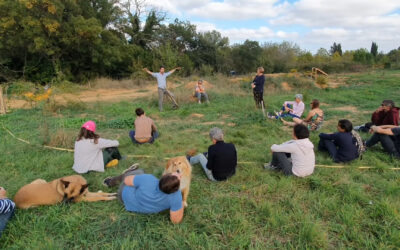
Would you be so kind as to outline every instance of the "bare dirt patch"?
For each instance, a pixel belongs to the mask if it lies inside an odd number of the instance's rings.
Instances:
[[[200,118],[204,117],[204,114],[193,113],[189,116],[192,117],[196,118]]]
[[[287,82],[282,82],[281,85],[283,89],[283,90],[287,91],[291,91],[292,89]]]
[[[222,121],[217,121],[215,122],[203,122],[202,125],[223,125],[226,123]]]

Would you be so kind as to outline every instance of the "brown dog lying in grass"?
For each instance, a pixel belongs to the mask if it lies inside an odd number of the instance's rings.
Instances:
[[[89,192],[87,180],[79,175],[73,175],[64,177],[48,182],[42,179],[38,179],[26,185],[19,189],[14,198],[14,200],[18,208],[25,209],[42,205],[51,205],[66,201],[78,202],[83,201],[91,202],[116,199],[116,193],[105,193],[101,192],[95,193]]]
[[[192,168],[190,164],[185,156],[178,156],[180,157],[175,157],[168,160],[166,167],[163,174],[172,173],[177,172],[181,174],[180,187],[180,189],[182,193],[182,198],[184,206],[187,207],[187,199],[189,192],[191,180],[191,176]]]

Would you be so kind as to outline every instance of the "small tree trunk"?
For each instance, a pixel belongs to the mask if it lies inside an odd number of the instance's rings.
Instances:
[[[5,102],[3,96],[3,90],[1,85],[0,87],[0,114],[6,114],[6,107]]]

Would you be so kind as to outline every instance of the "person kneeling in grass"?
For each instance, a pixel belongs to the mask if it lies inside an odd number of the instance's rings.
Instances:
[[[145,115],[145,111],[141,108],[137,108],[135,111],[137,117],[134,124],[135,126],[135,130],[131,130],[129,133],[129,137],[130,137],[133,143],[141,144],[146,143],[152,143],[154,142],[156,138],[158,138],[159,134],[153,120]]]
[[[14,202],[7,198],[7,194],[6,190],[2,187],[0,187],[0,239],[2,234],[2,233],[6,227],[6,226],[8,222],[14,214],[15,206]]]
[[[315,155],[313,150],[314,146],[309,139],[309,130],[305,125],[301,124],[296,124],[293,129],[293,133],[292,135],[294,140],[291,140],[279,145],[274,144],[271,146],[272,156],[272,161],[264,165],[264,169],[277,170],[281,171],[286,175],[294,175],[300,177],[305,177],[310,175],[313,173],[315,166]]]
[[[224,136],[223,131],[219,128],[215,127],[210,130],[209,135],[214,145],[209,146],[207,153],[203,154],[199,154],[193,157],[187,156],[189,162],[192,165],[200,163],[205,173],[209,180],[214,181],[223,181],[234,175],[236,170],[237,162],[237,154],[235,146],[231,143],[224,143]]]
[[[104,172],[104,167],[115,167],[122,158],[118,150],[119,142],[116,140],[109,140],[100,138],[100,136],[96,134],[96,125],[94,121],[88,121],[82,125],[80,132],[77,139],[75,143],[74,154],[74,159],[73,170],[80,174],[86,173],[89,171],[93,171]]]
[[[383,125],[381,126],[373,126],[370,128],[370,132],[373,133],[372,137],[367,140],[365,144],[367,148],[371,147],[380,142],[385,151],[389,153],[390,155],[395,157],[400,160],[400,128],[399,126],[391,125]]]
[[[328,151],[329,155],[330,155],[334,162],[348,162],[358,158],[359,154],[358,153],[358,148],[356,144],[356,139],[352,136],[353,125],[349,120],[343,119],[339,121],[337,127],[338,132],[331,134],[320,133],[319,135],[320,139],[318,147],[319,151]]]
[[[145,174],[143,170],[137,168],[138,164],[134,164],[121,175],[114,177],[107,177],[103,182],[103,184],[109,187],[113,187],[121,183],[117,195],[120,202],[124,205],[126,210],[132,212],[148,214],[158,213],[163,211],[169,209],[170,213],[170,219],[172,223],[176,224],[182,221],[184,213],[184,207],[182,199],[182,194],[179,189],[180,185],[181,174],[177,172],[170,174],[165,174],[159,179],[150,174]]]

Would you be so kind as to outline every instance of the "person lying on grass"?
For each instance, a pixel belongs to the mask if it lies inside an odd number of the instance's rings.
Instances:
[[[0,239],[2,234],[2,233],[6,227],[7,224],[14,214],[15,206],[14,202],[7,198],[7,194],[6,190],[2,187],[0,187]]]
[[[268,115],[269,118],[274,119],[278,119],[282,117],[287,117],[298,118],[300,119],[304,111],[305,106],[302,100],[303,100],[303,95],[301,94],[296,94],[295,97],[295,101],[285,101],[281,109],[281,111],[277,112],[275,112],[276,116],[270,115]]]
[[[318,147],[318,150],[323,151],[327,151],[334,162],[348,162],[358,158],[359,154],[358,153],[358,148],[356,145],[356,140],[352,134],[353,125],[349,120],[343,119],[339,121],[337,127],[338,132],[331,134],[320,133],[319,135],[320,139]]]
[[[380,142],[385,151],[398,159],[400,159],[400,128],[399,126],[391,125],[383,125],[381,126],[372,126],[370,129],[370,133],[373,133],[372,137],[367,140],[365,144],[367,148],[371,147]]]
[[[384,100],[379,108],[374,111],[371,118],[371,122],[355,127],[355,131],[356,130],[363,132],[368,132],[373,125],[377,126],[386,125],[393,125],[398,126],[399,124],[399,108],[395,107],[395,103],[391,100]]]
[[[114,177],[108,177],[102,182],[109,187],[113,187],[120,184],[117,195],[120,202],[124,205],[126,210],[132,212],[148,214],[158,213],[165,210],[169,209],[170,213],[170,219],[172,223],[176,224],[182,221],[184,213],[184,207],[182,199],[182,194],[179,188],[180,184],[181,174],[176,172],[171,174],[165,174],[159,180],[154,176],[149,174],[145,174],[143,170],[137,168],[138,164],[134,164],[121,175]]]
[[[74,163],[72,168],[76,172],[80,174],[86,173],[89,171],[93,171],[104,172],[104,167],[112,167],[116,166],[121,158],[122,158],[118,150],[119,142],[116,140],[109,140],[100,138],[100,136],[96,134],[96,125],[94,121],[86,121],[82,126],[77,139],[75,143],[74,152]]]
[[[199,154],[195,156],[191,156],[187,155],[188,160],[192,166],[193,165],[199,163],[200,163],[208,179],[212,181],[223,181],[234,175],[236,170],[237,162],[237,153],[234,144],[224,142],[224,136],[223,131],[219,128],[215,127],[211,129],[209,134],[212,141],[213,145],[209,146],[208,152],[203,154]]]
[[[293,175],[300,177],[305,177],[310,175],[313,173],[315,166],[315,155],[313,150],[314,146],[309,139],[309,131],[305,125],[301,124],[295,124],[293,130],[293,140],[291,140],[279,145],[273,144],[271,147],[272,157],[272,161],[264,165],[264,169],[275,170],[282,171],[286,176]]]
[[[135,111],[137,117],[134,124],[135,126],[135,130],[131,130],[129,133],[129,137],[130,137],[133,143],[141,144],[146,143],[152,143],[154,142],[156,138],[158,138],[159,134],[153,120],[145,115],[145,111],[141,108],[137,108]]]
[[[302,124],[308,127],[309,130],[314,131],[319,130],[323,122],[324,117],[324,113],[322,109],[319,108],[320,102],[319,104],[319,100],[315,99],[311,102],[311,109],[305,119],[300,119],[295,117],[293,118],[293,122],[289,122],[285,121],[282,117],[281,119],[284,125],[293,126],[297,124]]]

